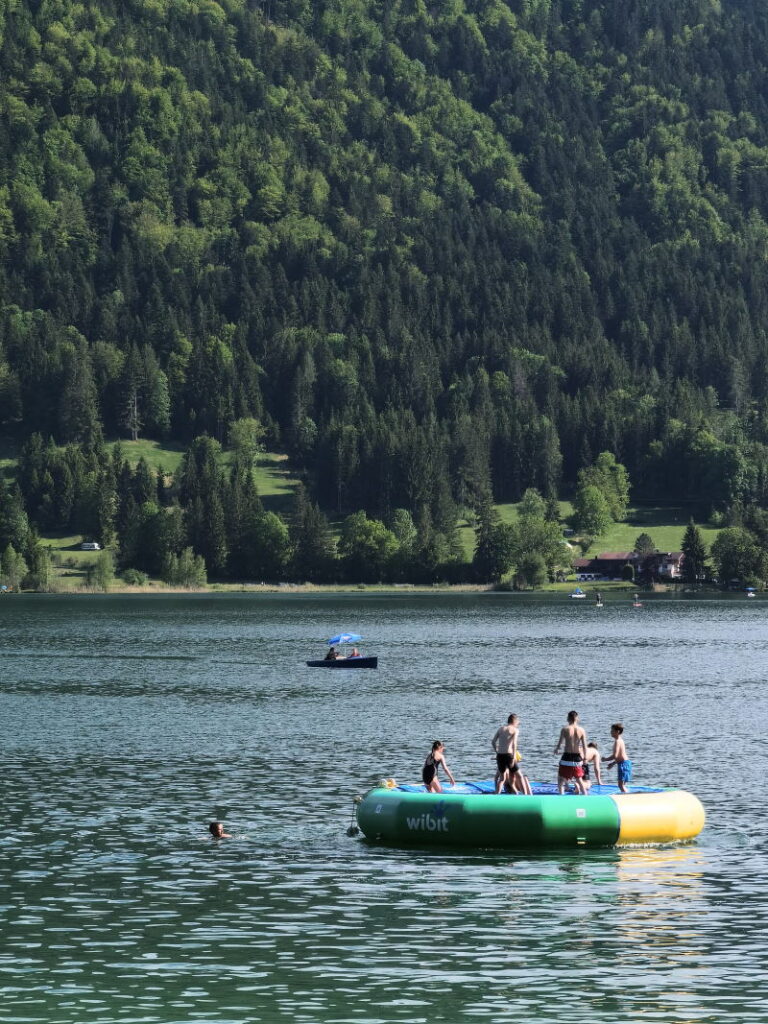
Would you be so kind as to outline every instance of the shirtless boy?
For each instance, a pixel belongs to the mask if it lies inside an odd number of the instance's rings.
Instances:
[[[563,750],[558,768],[558,793],[563,794],[568,781],[573,781],[576,788],[576,792],[583,795],[587,792],[582,781],[583,773],[582,763],[587,758],[587,742],[585,730],[578,723],[578,714],[574,711],[570,711],[567,716],[567,725],[561,729],[559,740],[554,750],[555,754],[559,753],[561,746]]]
[[[618,787],[621,793],[628,793],[628,784],[631,780],[632,772],[632,762],[628,759],[625,745],[622,735],[625,727],[620,723],[616,723],[611,726],[610,734],[613,740],[613,747],[605,768],[612,768],[615,763],[617,767],[617,777]]]
[[[515,714],[510,714],[506,725],[499,728],[492,739],[492,747],[496,755],[497,769],[495,778],[497,795],[505,789],[512,791],[518,790],[512,779],[519,771],[517,760],[517,746],[519,730],[519,717]]]

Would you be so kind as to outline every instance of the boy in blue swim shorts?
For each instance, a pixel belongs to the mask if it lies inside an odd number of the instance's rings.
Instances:
[[[613,748],[605,768],[611,768],[615,764],[617,768],[617,777],[618,787],[621,793],[629,793],[628,786],[632,776],[632,762],[627,756],[626,746],[622,737],[624,726],[620,723],[616,723],[611,726],[611,736],[613,740]]]

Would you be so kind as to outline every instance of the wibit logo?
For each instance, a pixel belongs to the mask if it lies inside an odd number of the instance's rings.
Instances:
[[[406,822],[408,829],[413,831],[434,832],[447,832],[449,823],[445,816],[445,803],[441,802],[435,805],[434,813],[425,813],[415,817],[406,817]]]

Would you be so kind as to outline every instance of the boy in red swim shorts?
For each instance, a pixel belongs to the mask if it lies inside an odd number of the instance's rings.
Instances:
[[[586,794],[586,790],[582,780],[583,776],[583,769],[582,765],[587,755],[587,740],[585,731],[578,723],[578,714],[574,711],[570,711],[567,716],[567,725],[561,729],[559,740],[554,750],[555,755],[563,748],[558,768],[558,793],[562,795],[568,782],[573,781],[576,788],[576,792],[580,794]]]

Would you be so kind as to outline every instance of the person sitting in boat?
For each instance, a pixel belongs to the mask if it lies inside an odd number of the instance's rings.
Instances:
[[[431,751],[425,760],[422,772],[422,780],[428,792],[441,793],[443,789],[437,776],[441,765],[444,769],[453,787],[455,780],[448,766],[444,756],[445,746],[441,741],[437,740],[433,742]]]
[[[356,647],[353,647],[351,654],[348,656],[351,658],[357,658],[361,657],[361,655],[359,651]]]
[[[328,651],[326,655],[324,660],[336,660],[339,658],[339,654],[337,652],[335,647],[331,646]]]

